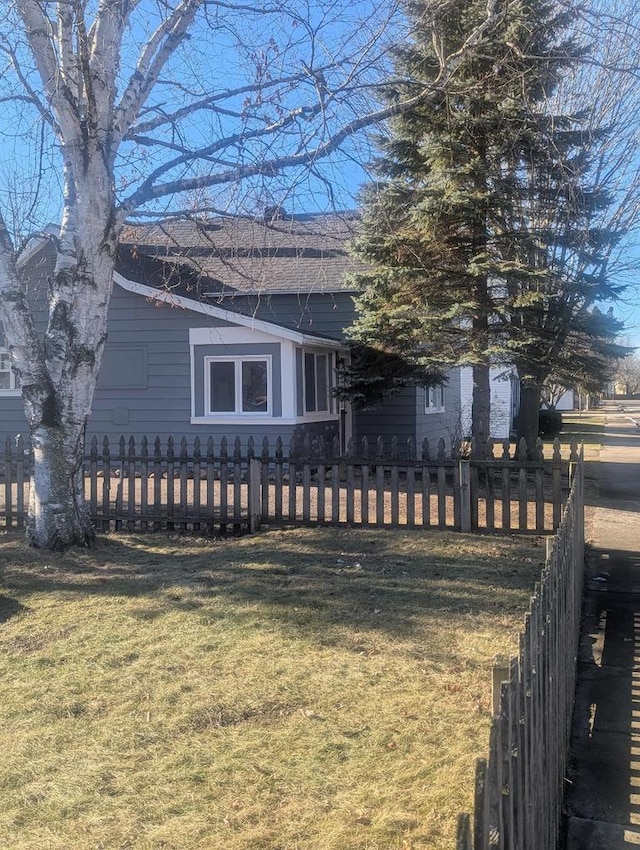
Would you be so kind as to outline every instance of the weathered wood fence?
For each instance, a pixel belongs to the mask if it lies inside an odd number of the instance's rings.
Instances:
[[[491,728],[488,760],[478,760],[476,768],[475,810],[472,822],[468,815],[460,815],[456,850],[556,850],[559,833],[575,683],[581,610],[584,550],[583,466],[580,462],[575,465],[571,490],[557,536],[549,539],[550,545],[541,581],[532,600],[520,641],[520,657],[497,663],[494,669],[494,715]]]
[[[387,452],[382,441],[349,443],[346,454],[341,455],[337,444],[326,447],[322,441],[293,443],[286,448],[280,438],[272,446],[266,438],[258,448],[251,438],[245,446],[238,437],[231,447],[224,437],[217,446],[211,438],[204,444],[196,437],[191,447],[184,437],[177,445],[171,438],[163,445],[158,437],[151,445],[145,437],[138,442],[122,437],[116,447],[92,439],[84,464],[85,492],[91,515],[99,530],[154,530],[163,528],[206,532],[245,528],[253,530],[261,523],[334,524],[463,530],[542,532],[557,529],[568,490],[568,465],[577,458],[575,445],[568,458],[562,458],[559,441],[555,442],[552,459],[543,460],[540,440],[536,448],[536,461],[522,461],[524,446],[517,453],[508,441],[498,446],[490,444],[483,459],[446,456],[442,439],[433,454],[426,439],[417,453],[412,440],[400,446],[395,439]],[[31,460],[20,438],[6,441],[0,480],[0,522],[7,527],[24,525]]]

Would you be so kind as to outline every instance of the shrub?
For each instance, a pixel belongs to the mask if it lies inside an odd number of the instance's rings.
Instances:
[[[546,409],[540,411],[539,418],[539,431],[542,436],[556,436],[560,433],[562,426],[562,415],[560,411]]]

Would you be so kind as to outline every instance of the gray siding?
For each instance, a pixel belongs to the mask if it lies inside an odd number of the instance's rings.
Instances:
[[[24,414],[22,399],[19,397],[0,397],[0,453],[4,451],[4,447],[7,436],[12,438],[20,434],[27,437],[27,425]]]
[[[339,340],[344,339],[344,331],[352,322],[355,316],[352,294],[345,292],[335,293],[310,293],[274,295],[266,294],[260,297],[237,297],[208,302],[227,309],[239,311],[263,320],[281,324],[304,333],[313,333]]]
[[[105,353],[105,369],[99,377],[87,435],[108,436],[110,440],[119,438],[120,434],[153,437],[157,434],[164,438],[169,435],[176,437],[188,433],[191,413],[189,329],[197,323],[199,318],[189,311],[166,306],[155,306],[143,298],[124,291],[115,285],[109,315],[107,347]],[[119,375],[113,371],[132,348],[142,353],[135,361],[138,368],[140,359],[144,360],[147,369],[145,386],[118,386]],[[205,320],[200,325],[214,324]],[[108,351],[114,352],[112,361]]]
[[[425,438],[429,441],[431,457],[435,457],[439,440],[444,438],[446,451],[450,452],[453,444],[458,444],[462,438],[460,422],[460,369],[452,369],[448,376],[449,380],[445,387],[445,408],[443,413],[425,413],[425,388],[417,388],[416,399],[416,439],[419,447]]]
[[[365,435],[373,448],[378,437],[382,437],[386,451],[390,450],[392,438],[397,437],[400,451],[404,450],[408,439],[416,436],[416,388],[407,388],[401,392],[383,401],[381,405],[372,410],[354,410],[353,415],[353,427],[354,439],[360,441]]]
[[[354,411],[354,439],[359,440],[366,436],[370,444],[374,443],[380,435],[383,439],[386,452],[390,449],[392,437],[397,436],[399,452],[403,454],[406,450],[407,441],[410,437],[415,440],[416,450],[419,454],[424,438],[428,439],[431,456],[435,458],[439,440],[444,439],[447,454],[451,451],[452,442],[460,440],[460,371],[456,369],[449,374],[449,382],[445,388],[445,410],[441,413],[425,413],[425,389],[421,387],[407,388],[400,393],[385,399],[382,405],[371,411]]]

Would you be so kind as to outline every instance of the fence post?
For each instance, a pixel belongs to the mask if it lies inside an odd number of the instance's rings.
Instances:
[[[261,506],[262,502],[261,485],[262,462],[254,457],[249,459],[248,478],[248,498],[249,520],[249,529],[252,534],[259,530],[262,519]]]
[[[470,464],[468,460],[459,460],[460,496],[460,524],[461,532],[468,533],[471,531],[471,504],[470,481]]]

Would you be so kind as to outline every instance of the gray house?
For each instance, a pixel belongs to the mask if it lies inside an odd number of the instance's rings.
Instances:
[[[353,292],[345,275],[356,267],[345,249],[356,223],[355,215],[275,216],[268,221],[243,218],[169,222],[128,229],[122,237],[108,324],[108,340],[87,434],[116,441],[122,436],[209,438],[273,440],[322,434],[327,440],[339,436],[343,448],[350,438],[375,440],[380,434],[388,444],[395,435],[401,444],[410,437],[420,443],[426,436],[434,447],[442,436],[447,444],[460,435],[460,373],[455,369],[446,387],[414,388],[389,399],[375,411],[355,411],[333,397],[336,369],[347,354],[343,333],[354,318]],[[15,385],[0,327],[0,439],[26,431],[19,388]],[[40,304],[54,256],[50,242],[39,240],[20,263],[34,304]],[[37,318],[45,326],[44,302]]]

